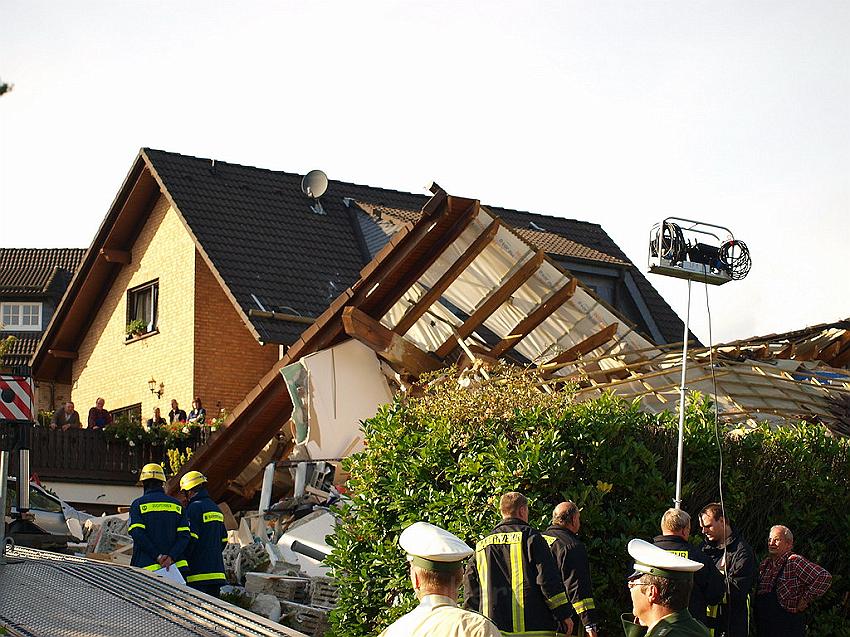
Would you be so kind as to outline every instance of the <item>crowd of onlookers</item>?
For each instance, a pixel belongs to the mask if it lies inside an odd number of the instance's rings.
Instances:
[[[155,407],[152,417],[146,420],[146,428],[150,429],[176,423],[185,423],[197,425],[206,425],[206,411],[199,396],[192,401],[192,408],[188,413],[179,407],[177,399],[171,399],[171,409],[168,413],[168,419],[164,418],[159,407]],[[68,401],[53,413],[49,426],[53,430],[82,429],[83,425],[79,414],[75,409],[74,402]],[[113,425],[113,415],[105,409],[105,399],[99,397],[89,410],[85,428],[96,430],[102,430]]]

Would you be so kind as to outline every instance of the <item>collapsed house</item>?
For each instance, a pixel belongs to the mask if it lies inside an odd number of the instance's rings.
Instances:
[[[477,201],[454,197],[437,188],[416,222],[399,232],[362,272],[358,281],[333,301],[234,411],[223,432],[193,457],[188,468],[208,472],[219,485],[217,497],[248,500],[259,486],[264,465],[288,456],[296,447],[301,459],[337,459],[358,449],[358,419],[370,417],[388,395],[390,383],[400,388],[418,375],[457,363],[462,368],[497,359],[540,368],[544,376],[578,382],[580,401],[609,390],[628,398],[641,397],[647,410],[675,409],[681,365],[680,345],[657,345],[578,280]],[[716,384],[718,409],[723,420],[733,422],[809,420],[822,423],[838,434],[848,431],[843,409],[850,391],[850,375],[819,362],[790,359],[759,360],[745,357],[739,346],[692,350],[687,380],[688,389],[712,393]],[[367,383],[372,369],[372,391],[365,391],[358,383]],[[280,433],[287,443],[266,445]]]

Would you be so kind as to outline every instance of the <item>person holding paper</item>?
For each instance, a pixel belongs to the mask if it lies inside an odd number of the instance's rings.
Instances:
[[[188,509],[188,517],[190,529],[190,542],[186,553],[188,560],[188,573],[186,580],[189,586],[215,597],[219,596],[220,589],[226,582],[222,552],[227,543],[227,533],[224,523],[224,517],[220,509],[210,497],[205,486],[207,479],[203,474],[197,471],[189,471],[180,479],[180,488],[189,500]]]

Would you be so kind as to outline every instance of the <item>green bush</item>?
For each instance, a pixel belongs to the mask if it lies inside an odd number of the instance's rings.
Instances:
[[[618,615],[631,609],[624,578],[632,566],[625,549],[630,538],[656,536],[661,513],[672,504],[675,477],[677,424],[675,414],[649,415],[611,396],[574,405],[569,389],[551,394],[539,392],[533,377],[507,373],[491,382],[460,389],[452,382],[432,387],[422,397],[396,401],[363,424],[366,449],[346,461],[352,500],[341,509],[342,522],[334,538],[330,562],[340,586],[339,603],[331,618],[335,637],[371,636],[415,606],[404,557],[397,544],[399,532],[418,519],[445,527],[472,545],[498,522],[497,499],[505,491],[520,490],[530,498],[530,523],[545,529],[554,504],[569,497],[583,507],[581,532],[591,556],[595,598],[609,634],[620,634]],[[848,635],[846,602],[850,553],[850,444],[828,436],[820,426],[804,426],[772,432],[767,426],[743,436],[723,436],[725,501],[729,515],[762,559],[769,526],[780,522],[789,526],[797,534],[797,550],[829,569],[835,578],[828,594],[813,605],[814,622],[820,635]],[[717,499],[717,451],[711,406],[697,394],[691,400],[687,421],[684,508],[694,515],[704,504]]]

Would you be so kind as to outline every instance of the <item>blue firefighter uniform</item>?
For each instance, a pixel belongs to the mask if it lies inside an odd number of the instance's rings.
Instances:
[[[162,484],[146,487],[145,493],[131,503],[129,532],[134,542],[131,565],[153,571],[159,569],[158,556],[169,555],[177,568],[183,568],[186,564],[184,554],[190,538],[189,534],[190,528],[182,505],[178,500],[165,494]]]
[[[224,517],[220,509],[210,497],[206,488],[201,486],[195,493],[188,504],[188,516],[191,538],[186,554],[188,562],[188,570],[187,583],[192,587],[214,596],[218,595],[220,587],[226,584],[222,552],[227,542],[227,533],[224,523]]]

